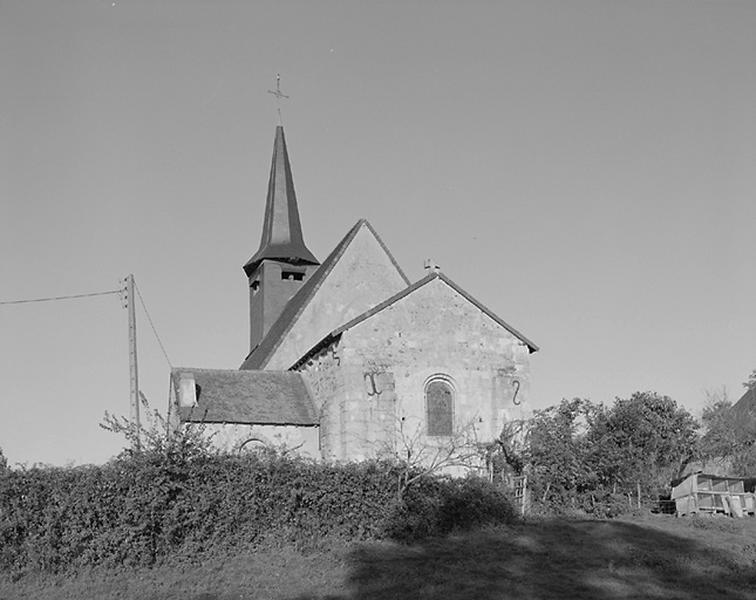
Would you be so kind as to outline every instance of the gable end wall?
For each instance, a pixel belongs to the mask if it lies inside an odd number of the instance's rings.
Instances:
[[[337,395],[342,424],[340,456],[344,458],[360,458],[374,455],[377,449],[384,447],[386,423],[407,428],[420,427],[425,433],[425,409],[424,384],[433,375],[446,375],[452,380],[455,390],[454,417],[455,429],[473,429],[479,442],[490,441],[499,435],[505,422],[523,417],[522,405],[527,401],[530,378],[528,348],[512,334],[437,278],[377,314],[343,333],[340,345],[341,370],[344,374],[343,388]],[[367,374],[377,375],[377,391]],[[437,438],[424,438],[429,445],[439,442]],[[516,379],[519,383],[519,390],[512,384]],[[378,397],[367,392],[380,391]],[[387,411],[394,412],[388,419]]]
[[[405,288],[407,284],[394,263],[367,226],[363,225],[300,315],[265,366],[266,370],[288,369],[315,345],[333,330]]]

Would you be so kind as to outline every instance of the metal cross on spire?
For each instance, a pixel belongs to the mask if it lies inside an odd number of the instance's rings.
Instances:
[[[276,78],[276,87],[275,91],[273,90],[266,91],[271,94],[276,98],[277,106],[277,111],[279,119],[279,124],[282,125],[282,117],[281,112],[280,103],[282,99],[289,99],[289,96],[282,93],[280,89],[280,74],[277,73]]]

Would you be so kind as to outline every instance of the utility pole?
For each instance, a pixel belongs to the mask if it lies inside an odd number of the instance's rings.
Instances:
[[[135,303],[135,286],[133,274],[129,274],[125,280],[125,307],[128,312],[129,361],[130,373],[130,422],[136,426],[136,436],[134,440],[134,449],[138,451],[141,447],[140,438],[141,427],[140,422],[139,394],[138,379],[137,352],[136,326]]]

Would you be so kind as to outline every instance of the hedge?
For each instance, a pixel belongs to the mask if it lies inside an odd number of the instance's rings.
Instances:
[[[397,501],[396,488],[400,465],[375,462],[325,464],[274,455],[204,455],[186,461],[154,452],[145,452],[116,459],[104,465],[67,468],[43,467],[16,470],[0,469],[0,571],[19,574],[38,571],[61,572],[96,566],[150,566],[168,559],[194,561],[204,556],[273,543],[311,546],[323,538],[349,540],[390,538],[408,541],[482,524],[512,520],[514,512],[503,493],[480,479],[421,478]]]

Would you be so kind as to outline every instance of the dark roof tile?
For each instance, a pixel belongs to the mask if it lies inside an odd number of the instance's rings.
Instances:
[[[304,242],[295,192],[283,127],[278,125],[276,131],[269,180],[264,222],[260,246],[258,250],[244,265],[245,272],[249,277],[263,259],[274,259],[306,264],[320,264]]]
[[[197,407],[179,407],[179,416],[183,422],[236,423],[292,425],[318,425],[318,419],[310,392],[300,373],[285,371],[248,371],[186,368],[173,368],[171,374],[174,389],[179,391],[181,375],[187,372],[194,377],[197,391]]]

